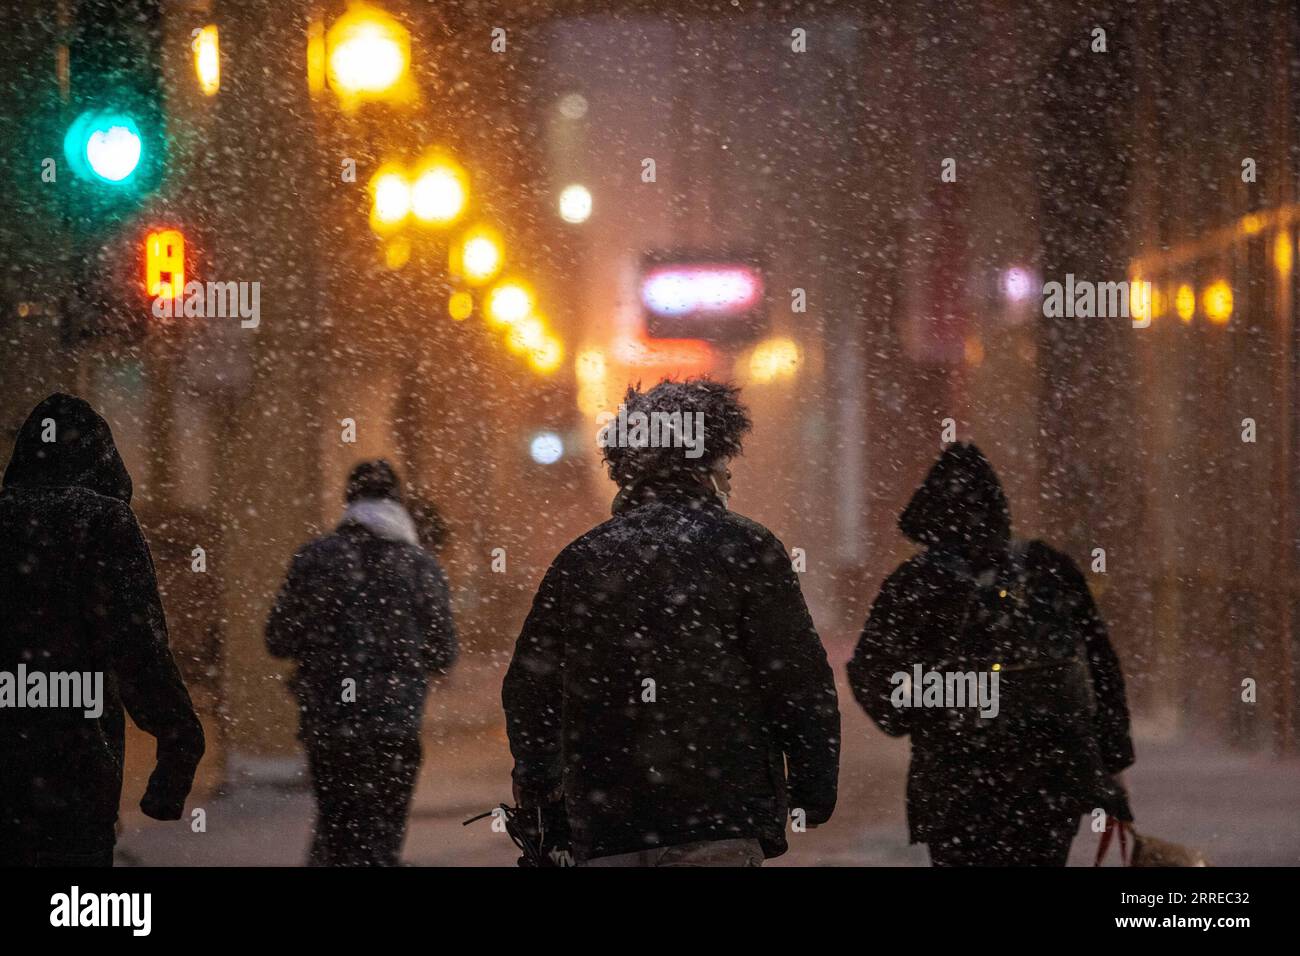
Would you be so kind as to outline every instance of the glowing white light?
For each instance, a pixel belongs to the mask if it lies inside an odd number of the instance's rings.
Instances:
[[[112,182],[120,182],[134,171],[141,157],[142,147],[140,136],[132,129],[124,125],[113,125],[105,129],[97,129],[89,136],[86,146],[86,158],[92,170],[101,177]]]
[[[1032,289],[1032,279],[1027,270],[1019,267],[1011,267],[1004,272],[1002,278],[1002,292],[1009,301],[1016,302],[1021,302],[1030,296]]]
[[[756,304],[762,292],[761,279],[752,269],[738,266],[675,266],[653,270],[644,279],[642,285],[642,300],[647,307],[658,315],[675,316],[698,312],[717,313],[732,313],[747,310]]]
[[[434,167],[422,173],[411,189],[411,208],[417,218],[423,221],[440,224],[449,223],[458,217],[466,204],[467,193],[463,179],[458,170],[450,167]]]
[[[579,93],[570,93],[560,99],[558,108],[561,115],[570,120],[580,120],[586,115],[588,108],[588,103],[585,97]]]
[[[546,465],[554,464],[561,458],[564,452],[563,440],[558,434],[548,431],[543,431],[534,436],[530,444],[530,455],[533,461],[539,464]]]
[[[374,93],[382,92],[397,84],[406,69],[406,55],[390,26],[381,23],[357,22],[345,37],[333,50],[331,64],[338,85],[346,90]]]
[[[560,194],[558,204],[560,216],[567,222],[576,224],[584,222],[591,216],[593,201],[590,191],[585,187],[579,184],[567,186]]]

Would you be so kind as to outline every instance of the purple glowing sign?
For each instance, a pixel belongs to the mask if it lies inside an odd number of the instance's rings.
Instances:
[[[641,277],[640,298],[646,311],[647,329],[652,336],[711,338],[747,331],[761,317],[764,289],[763,279],[757,267],[739,263],[696,261],[692,262],[660,262],[646,265]]]

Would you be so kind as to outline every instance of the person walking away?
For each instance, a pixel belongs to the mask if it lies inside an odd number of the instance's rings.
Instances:
[[[150,553],[130,504],[133,486],[106,421],[82,399],[58,392],[39,403],[19,429],[0,496],[0,769],[0,866],[111,866],[122,787],[126,715],[157,740],[156,761],[139,807],[149,817],[170,822],[180,818],[205,746],[203,730],[169,647],[167,628]]]
[[[834,678],[782,543],[768,529],[727,509],[731,462],[751,424],[736,388],[706,379],[662,382],[647,392],[629,388],[623,410],[630,422],[643,413],[664,442],[623,441],[614,425],[602,432],[605,461],[618,489],[611,518],[568,545],[547,570],[516,644],[502,691],[520,819],[562,820],[568,826],[575,858],[591,866],[755,866],[786,851],[788,817],[813,827],[829,820],[836,802],[840,727]]]
[[[357,464],[346,483],[344,515],[336,530],[305,545],[295,555],[266,625],[266,644],[271,655],[296,662],[291,684],[300,708],[300,736],[306,751],[318,811],[308,863],[319,866],[390,866],[398,864],[411,799],[421,760],[420,727],[431,675],[448,672],[458,653],[446,577],[436,558],[419,546],[415,526],[402,504],[397,474],[385,460]]]
[[[874,604],[847,671],[857,701],[886,734],[911,737],[912,756],[907,785],[907,810],[911,842],[926,843],[934,865],[1065,865],[1082,814],[1101,807],[1114,822],[1133,819],[1119,775],[1134,759],[1122,671],[1082,573],[1067,556],[1039,541],[1012,540],[1008,502],[992,466],[974,445],[954,444],[944,451],[900,517],[900,530],[923,549],[890,574]],[[969,674],[997,689],[994,700],[972,702],[921,694],[915,677],[933,673],[943,681]]]

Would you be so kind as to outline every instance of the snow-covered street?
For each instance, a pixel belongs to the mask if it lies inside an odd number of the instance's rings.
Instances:
[[[1138,763],[1126,773],[1139,831],[1202,849],[1212,866],[1300,866],[1300,761],[1174,742],[1158,742],[1137,737]],[[502,725],[452,730],[436,741],[426,729],[424,761],[402,860],[416,866],[512,866],[518,855],[506,834],[493,832],[487,819],[465,827],[462,821],[509,799],[510,758]],[[845,734],[839,803],[832,822],[790,839],[791,851],[775,865],[923,866],[929,863],[923,846],[908,846],[903,801],[908,749],[906,740],[888,738],[873,726],[840,687]],[[240,787],[227,796],[195,803],[207,810],[207,833],[193,833],[183,824],[162,824],[145,819],[138,811],[124,813],[124,830],[118,846],[118,865],[298,866],[305,862],[313,809],[309,790],[262,784]],[[1097,837],[1085,831],[1075,841],[1070,865],[1090,865]],[[491,684],[486,673],[480,681],[464,680],[475,689]],[[128,793],[122,805],[133,806]]]

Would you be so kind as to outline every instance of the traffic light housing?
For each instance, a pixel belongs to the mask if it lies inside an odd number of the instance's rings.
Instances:
[[[166,145],[161,72],[161,17],[158,4],[144,0],[122,0],[116,3],[77,4],[77,14],[68,43],[68,91],[62,152],[72,176],[60,178],[67,216],[84,231],[97,232],[101,226],[113,226],[159,185],[165,161]]]

